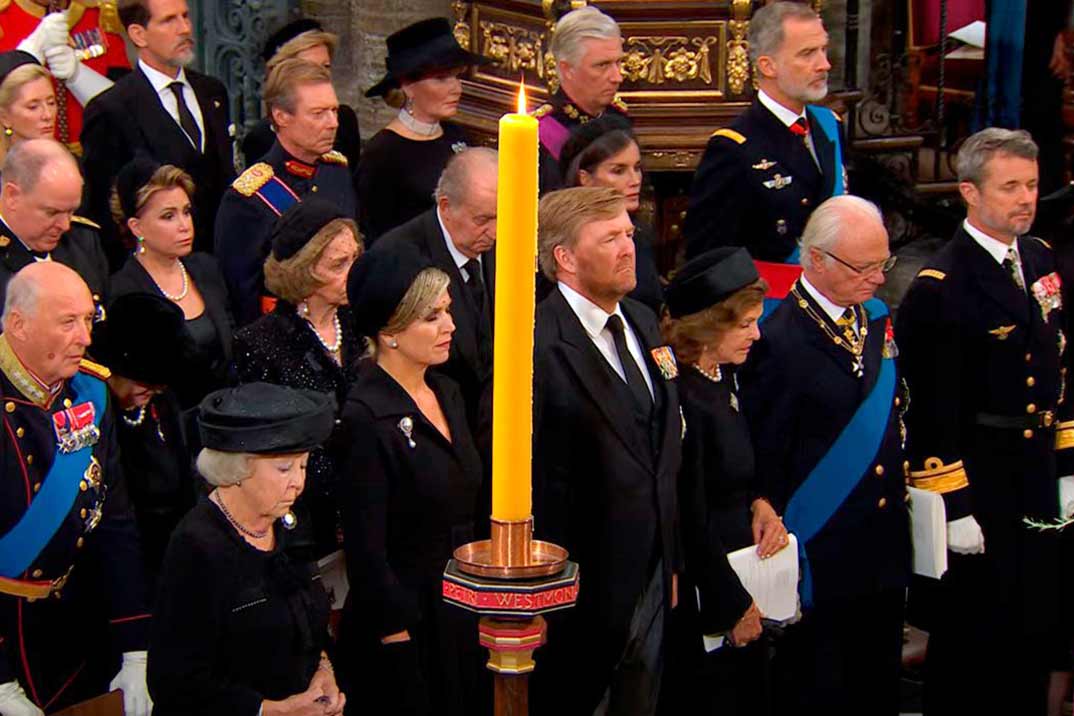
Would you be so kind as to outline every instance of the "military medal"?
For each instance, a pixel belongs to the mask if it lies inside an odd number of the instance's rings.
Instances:
[[[408,445],[411,449],[416,448],[416,444],[412,437],[413,429],[413,421],[411,417],[407,416],[401,419],[398,424],[399,429],[403,433],[407,440]]]
[[[895,340],[892,320],[888,317],[885,327],[885,340],[882,352],[882,357],[888,359],[893,359],[899,356],[899,352]]]
[[[842,319],[838,322],[843,328],[842,335],[838,334],[825,319],[820,316],[800,293],[796,284],[791,290],[791,294],[796,298],[797,304],[809,317],[813,319],[825,334],[838,346],[849,352],[852,357],[850,368],[855,377],[862,378],[864,374],[864,364],[863,355],[868,331],[867,316],[863,308],[859,305],[850,308],[855,318],[843,324]],[[855,322],[860,327],[860,331],[855,331],[854,326]],[[894,345],[893,334],[892,345]]]
[[[1041,308],[1043,321],[1047,322],[1049,314],[1056,309],[1062,308],[1062,299],[1061,294],[1062,282],[1056,271],[1042,277],[1032,284],[1031,291]]]
[[[298,520],[294,512],[290,510],[280,518],[283,527],[288,530],[293,530],[297,525]]]
[[[752,169],[758,170],[765,171],[775,166],[776,162],[769,160],[763,157],[760,162],[752,165]]]
[[[100,436],[99,430],[95,424],[95,408],[91,402],[87,402],[53,413],[53,425],[59,450],[63,453],[71,453],[96,444]]]
[[[673,352],[670,346],[662,346],[651,350],[651,355],[666,380],[672,380],[678,376],[678,372],[677,363]]]
[[[790,185],[793,181],[793,176],[784,176],[777,173],[772,179],[762,182],[765,187],[771,189],[780,190]]]

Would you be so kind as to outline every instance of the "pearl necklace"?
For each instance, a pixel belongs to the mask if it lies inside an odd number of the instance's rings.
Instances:
[[[180,293],[176,295],[169,294],[160,284],[155,278],[151,277],[160,292],[167,298],[172,301],[177,303],[185,299],[189,291],[189,281],[188,274],[182,262],[178,261],[181,277],[182,284]]]
[[[269,533],[269,529],[259,532],[248,529],[239,523],[232,515],[224,503],[220,494],[216,490],[211,495],[215,497],[214,502],[218,505],[228,522],[239,532],[254,539],[264,539]]]
[[[711,373],[700,366],[701,365],[696,363],[692,366],[704,377],[715,383],[720,383],[722,380],[722,372],[718,363],[715,368],[715,373]]]
[[[121,416],[125,424],[132,427],[137,427],[144,423],[147,412],[146,406],[144,405],[139,408],[137,417],[133,419],[121,414]]]
[[[399,110],[398,117],[400,123],[405,127],[416,134],[422,136],[430,137],[436,133],[441,127],[439,122],[428,123],[417,119],[417,118],[404,108]]]
[[[335,333],[335,341],[331,344],[324,340],[312,322],[308,317],[309,313],[308,306],[304,301],[301,306],[301,311],[306,322],[324,349],[330,354],[335,355],[340,352],[343,338],[342,334],[341,323],[338,314],[338,309],[333,315],[333,322]]]

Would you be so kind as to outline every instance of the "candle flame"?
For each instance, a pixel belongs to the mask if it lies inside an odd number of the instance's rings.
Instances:
[[[525,82],[520,80],[520,83],[517,108],[518,114],[524,115],[527,114],[527,101],[525,91]]]

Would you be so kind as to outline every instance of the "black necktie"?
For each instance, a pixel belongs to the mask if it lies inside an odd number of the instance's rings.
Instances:
[[[627,346],[623,321],[618,315],[612,315],[607,319],[606,327],[612,334],[617,354],[629,389],[638,407],[646,414],[651,411],[653,400],[643,376],[637,364]]]
[[[481,271],[481,264],[478,259],[474,258],[467,261],[463,267],[466,271],[468,276],[467,282],[467,286],[470,291],[476,306],[481,314],[486,315],[485,304],[485,291],[483,279]]]
[[[182,82],[177,81],[171,83],[169,86],[176,98],[179,118],[179,124],[191,140],[196,150],[200,152],[201,148],[201,140],[202,136],[194,117],[186,103],[183,90],[184,86]]]

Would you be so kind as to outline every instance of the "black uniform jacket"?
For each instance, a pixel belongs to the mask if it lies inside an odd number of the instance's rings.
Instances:
[[[783,262],[794,250],[809,217],[815,207],[830,196],[834,177],[842,182],[843,167],[835,167],[835,145],[830,142],[814,116],[815,111],[831,111],[826,109],[806,108],[811,124],[811,136],[820,164],[819,169],[802,139],[792,133],[782,121],[756,99],[748,109],[733,121],[728,129],[717,130],[710,139],[693,181],[686,218],[683,225],[688,258],[721,245],[742,245],[759,261]]]
[[[549,675],[548,687],[560,679],[567,679],[579,712],[595,709],[625,648],[634,607],[648,584],[658,559],[663,567],[666,586],[679,560],[676,515],[676,482],[681,462],[682,419],[676,385],[664,377],[648,351],[662,344],[654,314],[641,304],[626,298],[619,305],[642,345],[655,395],[652,419],[639,421],[626,384],[602,356],[558,287],[538,306],[536,320],[534,387],[534,439],[533,506],[536,536],[567,548],[580,570],[582,585],[576,607],[549,618],[555,636],[541,662]]]
[[[86,106],[81,137],[88,204],[91,217],[105,228],[103,236],[113,270],[120,267],[124,254],[109,208],[111,192],[120,169],[137,155],[144,155],[164,164],[175,165],[190,174],[197,188],[192,201],[195,214],[195,245],[198,250],[211,250],[215,216],[221,197],[235,175],[227,91],[219,80],[189,69],[185,69],[185,75],[197,98],[203,120],[203,151],[197,150],[177,122],[167,111],[146,75],[137,66],[110,89],[97,96]]]
[[[548,102],[534,111],[534,116],[540,119],[548,114],[565,127],[568,131],[595,118],[576,106],[563,89],[559,88],[550,98]],[[558,150],[554,153],[542,143],[539,149],[539,186],[541,194],[564,187],[564,179],[560,166]],[[629,118],[627,104],[617,95],[605,110]]]
[[[50,598],[34,600],[0,594],[0,683],[18,678],[29,698],[40,706],[65,704],[65,690],[82,669],[90,674],[99,695],[119,668],[118,653],[147,648],[149,618],[137,533],[120,464],[114,416],[110,399],[106,413],[100,420],[100,436],[91,453],[100,466],[100,479],[86,478],[66,517],[41,553],[18,579],[36,581],[61,580],[62,588]],[[68,381],[53,399],[40,389],[31,397],[15,385],[34,381],[0,335],[0,422],[0,476],[0,534],[7,534],[24,515],[47,476],[58,450],[52,415],[87,401]],[[87,368],[89,380],[105,374]],[[83,698],[94,694],[93,688],[81,692]]]
[[[960,226],[953,239],[936,254],[914,280],[900,308],[897,336],[900,342],[902,370],[913,394],[908,417],[911,484],[943,493],[948,521],[973,514],[985,534],[985,559],[995,567],[995,581],[988,587],[998,599],[1025,598],[1025,609],[1045,614],[1056,570],[1054,546],[1046,535],[1026,528],[1023,517],[1047,522],[1058,516],[1056,449],[1069,453],[1074,431],[1063,396],[1062,352],[1065,347],[1060,292],[1052,250],[1039,239],[1024,236],[1017,239],[1028,296],[1021,291],[1004,268]],[[1010,591],[1021,583],[1025,593],[1017,597]]]
[[[851,353],[836,345],[790,294],[777,307],[762,325],[762,339],[754,345],[741,376],[742,400],[754,446],[758,485],[781,515],[791,497],[836,440],[877,381],[890,317],[869,319],[862,378],[853,374]],[[878,452],[851,493],[805,549],[813,572],[815,604],[837,598],[851,598],[906,586],[910,569],[910,536],[905,498],[902,415],[907,403],[906,391],[899,387]],[[798,294],[827,322],[824,311],[798,282]]]
[[[259,163],[246,170],[223,195],[217,217],[215,235],[215,253],[220,263],[232,304],[234,317],[239,326],[247,325],[261,315],[260,299],[266,293],[263,284],[263,265],[270,252],[272,231],[278,217],[289,207],[274,207],[258,193],[273,177],[280,178],[300,200],[309,193],[334,204],[349,218],[356,217],[357,203],[346,158],[336,152],[327,153],[313,166],[295,159],[277,141]]]
[[[108,264],[95,223],[76,217],[68,230],[61,238],[57,246],[50,254],[50,258],[73,269],[83,278],[90,290],[96,305],[100,308],[107,299],[109,292],[109,273]],[[16,272],[34,261],[34,257],[11,229],[0,219],[0,311],[3,310],[7,284]]]

